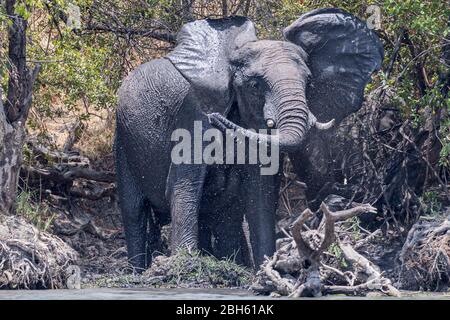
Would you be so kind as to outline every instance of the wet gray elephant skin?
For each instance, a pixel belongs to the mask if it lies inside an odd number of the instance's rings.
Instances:
[[[240,130],[245,139],[272,143],[271,136],[253,132],[247,129],[266,129],[270,127],[278,129],[280,152],[294,155],[303,152],[303,141],[325,127],[324,123],[334,119],[338,122],[361,107],[364,89],[374,71],[379,70],[383,56],[383,48],[377,36],[359,19],[339,9],[319,9],[305,14],[284,30],[285,41],[258,40],[253,23],[243,16],[217,20],[201,20],[185,24],[177,36],[177,46],[166,57],[153,60],[138,67],[124,80],[119,92],[115,145],[118,192],[130,261],[137,270],[145,269],[151,262],[152,253],[158,249],[161,225],[171,223],[171,253],[181,248],[203,249],[220,257],[235,256],[238,261],[257,265],[275,250],[275,218],[281,175],[261,175],[259,165],[205,164],[174,164],[171,159],[171,151],[175,143],[171,141],[172,131],[182,128],[194,133],[194,121],[201,121],[203,131],[213,127],[223,130],[228,128]],[[244,217],[248,225],[248,242],[244,236],[242,224]]]

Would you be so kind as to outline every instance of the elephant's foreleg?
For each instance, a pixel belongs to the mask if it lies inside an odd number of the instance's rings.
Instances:
[[[213,253],[212,240],[212,232],[209,224],[206,220],[206,218],[204,214],[200,213],[199,218],[199,249],[205,252],[210,254]]]
[[[204,165],[176,165],[172,164],[169,175],[168,183],[167,196],[170,202],[172,223],[171,251],[173,255],[178,250],[182,248],[190,250],[194,250],[198,248],[199,237],[198,234],[199,210],[206,168]]]
[[[228,224],[224,224],[215,230],[214,237],[214,254],[217,258],[222,259],[227,259],[232,258],[235,262],[239,264],[243,264],[247,260],[245,256],[247,252],[246,248],[241,248],[243,235],[242,232],[242,223],[236,223],[233,222]]]
[[[242,264],[248,258],[244,256],[247,252],[246,249],[241,248],[243,235],[242,225],[243,221],[243,213],[244,209],[240,201],[234,199],[225,204],[221,204],[220,208],[212,208],[211,213],[215,216],[211,218],[214,220],[213,234],[214,236],[213,251],[215,256],[221,259],[223,258],[227,259],[232,258],[238,263]]]
[[[261,176],[258,169],[257,172],[250,173],[245,179],[246,191],[246,209],[245,213],[249,228],[250,234],[250,243],[253,255],[253,260],[257,268],[264,260],[265,255],[269,256],[273,254],[275,250],[275,214],[278,202],[279,176]]]

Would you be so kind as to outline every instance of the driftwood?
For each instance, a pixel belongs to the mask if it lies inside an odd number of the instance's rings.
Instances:
[[[263,293],[275,292],[279,294],[295,298],[300,297],[317,297],[323,294],[338,293],[357,295],[363,295],[370,291],[379,291],[390,296],[400,296],[399,292],[391,283],[389,279],[383,277],[377,266],[356,251],[350,244],[341,242],[336,236],[335,227],[336,223],[349,219],[365,212],[375,213],[376,209],[369,205],[360,205],[350,209],[333,212],[329,210],[328,206],[322,203],[320,210],[324,215],[317,229],[312,230],[307,227],[306,223],[317,216],[309,209],[305,210],[292,225],[291,229],[292,237],[283,239],[279,248],[271,258],[267,258],[257,275],[257,280],[253,286],[254,290]],[[353,267],[354,271],[343,271],[323,263],[323,257],[329,247],[334,243],[338,245],[346,261]],[[333,273],[346,280],[348,285],[342,286],[333,286],[323,285],[324,271]]]
[[[27,188],[31,188],[44,189],[44,193],[64,197],[69,196],[93,200],[97,200],[106,197],[112,197],[115,193],[115,173],[108,171],[101,171],[90,168],[90,163],[89,159],[73,151],[69,152],[64,152],[50,149],[38,143],[36,140],[28,139],[27,143],[27,147],[30,151],[31,157],[30,162],[21,166],[21,178],[25,183]]]
[[[346,244],[338,243],[344,255],[346,260],[350,262],[356,268],[366,274],[368,278],[366,282],[358,285],[346,286],[324,286],[324,292],[338,294],[336,293],[355,295],[365,295],[367,292],[377,290],[387,295],[398,297],[402,294],[394,287],[389,279],[383,277],[377,266],[376,266],[366,258],[354,250],[352,246]]]

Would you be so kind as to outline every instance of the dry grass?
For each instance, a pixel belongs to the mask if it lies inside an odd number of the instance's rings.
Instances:
[[[81,127],[76,139],[74,149],[78,150],[85,156],[94,161],[97,161],[109,156],[112,152],[113,141],[115,125],[115,111],[104,109],[98,110],[87,117],[83,115],[81,106],[79,110],[73,110],[61,115],[55,112],[51,117],[39,114],[32,110],[29,119],[30,126],[28,127],[29,136],[37,137],[47,145],[58,150],[62,150],[64,145],[67,141],[70,132],[74,124],[81,121]],[[51,110],[56,110],[63,107],[56,103]]]
[[[151,267],[142,274],[137,274],[130,272],[132,270],[123,265],[118,269],[119,273],[114,275],[111,274],[97,278],[93,282],[83,285],[87,287],[149,287],[172,288],[248,288],[253,280],[253,273],[244,267],[236,264],[233,260],[221,260],[209,255],[203,254],[197,251],[191,252],[184,250],[180,250],[177,254],[170,256],[160,256],[154,257]]]
[[[424,220],[420,221],[412,228],[404,245],[400,257],[402,262],[401,275],[400,281],[405,289],[420,290],[429,290],[433,291],[444,290],[450,286],[450,217],[444,220],[440,219],[428,221]]]
[[[95,161],[106,157],[112,153],[115,120],[108,116],[104,119],[92,117],[87,124],[85,129],[82,132],[76,146],[82,153],[90,159]]]

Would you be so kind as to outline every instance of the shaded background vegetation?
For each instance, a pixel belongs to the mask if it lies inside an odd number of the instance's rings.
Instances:
[[[375,82],[370,86],[369,91],[379,86],[395,87],[395,99],[403,117],[412,120],[417,127],[424,123],[423,109],[431,107],[431,112],[440,114],[448,109],[448,101],[442,97],[446,90],[445,74],[447,66],[442,56],[445,39],[448,35],[448,2],[440,0],[421,1],[417,0],[400,1],[392,0],[381,1],[265,0],[261,1],[247,0],[222,1],[218,0],[108,0],[104,1],[88,0],[17,0],[14,11],[28,20],[27,39],[28,44],[27,59],[29,64],[40,62],[42,66],[34,87],[34,100],[31,114],[28,121],[28,128],[53,143],[58,143],[48,136],[53,121],[69,117],[86,124],[93,118],[109,120],[112,127],[115,104],[115,93],[121,81],[131,69],[143,62],[164,55],[173,47],[176,33],[184,22],[207,17],[216,18],[232,15],[248,15],[256,24],[260,38],[282,39],[282,29],[304,12],[319,7],[340,7],[364,19],[370,16],[366,11],[369,5],[378,5],[381,10],[381,29],[377,31],[385,43],[386,57],[384,72],[379,73]],[[7,34],[8,18],[3,11],[1,16],[3,29],[1,34],[2,52],[1,74],[3,91],[7,92],[9,73],[7,57]],[[449,118],[441,115],[440,135],[442,146],[440,164],[448,169],[450,148],[449,133]],[[80,6],[81,24],[71,23],[72,5]],[[110,144],[111,133],[100,143]],[[108,152],[108,147],[102,147],[97,152]],[[399,47],[398,37],[402,38]]]

